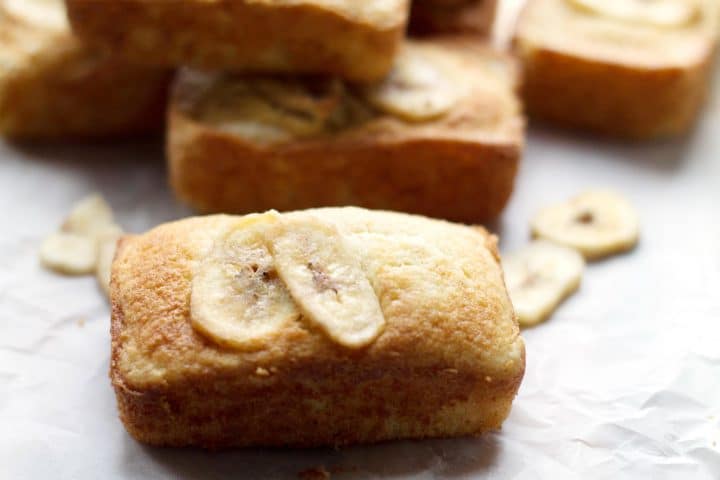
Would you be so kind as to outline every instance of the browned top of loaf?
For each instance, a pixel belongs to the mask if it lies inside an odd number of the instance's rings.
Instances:
[[[300,368],[304,365],[343,365],[350,361],[370,365],[386,365],[388,370],[408,368],[441,368],[456,369],[470,375],[489,375],[498,380],[518,379],[524,368],[524,345],[505,286],[496,248],[496,239],[483,229],[403,214],[351,208],[329,208],[299,212],[294,215],[312,215],[334,224],[346,238],[363,246],[364,256],[374,267],[372,281],[386,321],[385,329],[370,346],[362,350],[348,350],[329,340],[326,335],[301,318],[279,333],[273,343],[260,351],[239,351],[218,346],[194,330],[191,324],[190,298],[193,270],[221,235],[236,224],[241,217],[229,216],[198,217],[161,226],[143,235],[124,238],[113,266],[111,289],[113,324],[113,371],[116,379],[129,389],[164,389],[174,384],[216,376],[248,379],[260,368],[266,371],[280,371]]]
[[[516,145],[522,143],[524,124],[521,106],[516,94],[519,73],[515,63],[509,56],[493,50],[475,38],[461,35],[435,38],[427,41],[411,40],[404,44],[398,56],[425,54],[449,60],[450,75],[468,81],[461,98],[447,114],[421,121],[409,121],[370,105],[359,91],[362,87],[342,82],[324,79],[255,77],[187,70],[181,73],[175,87],[171,112],[201,125],[224,132],[255,145],[287,143],[297,147],[326,142],[356,144],[374,144],[414,138],[507,144]],[[237,94],[241,89],[264,89],[269,81],[294,96],[293,101],[311,114],[327,118],[324,124],[309,132],[297,133],[276,118],[264,119],[262,115],[248,109],[249,102]],[[271,130],[288,130],[277,135],[281,140],[263,138],[262,133]],[[295,121],[288,112],[288,122]],[[331,123],[339,118],[341,122]]]

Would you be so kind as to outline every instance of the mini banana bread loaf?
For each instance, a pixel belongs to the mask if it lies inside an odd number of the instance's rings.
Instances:
[[[613,1],[597,0],[530,0],[520,20],[516,36],[516,46],[525,68],[524,95],[528,115],[560,125],[623,138],[640,139],[680,134],[688,130],[698,115],[707,93],[713,55],[717,43],[718,3],[713,0],[666,0],[651,2],[640,0]]]
[[[366,82],[380,79],[390,71],[396,50],[402,39],[409,14],[409,0],[195,0],[173,1],[141,0],[66,0],[73,29],[86,43],[108,47],[142,64],[169,66],[187,65],[203,69],[289,73],[333,74],[345,78]]]
[[[489,35],[493,27],[497,6],[497,0],[413,0],[412,5],[410,28],[411,32],[416,34],[461,33]]]
[[[0,0],[0,133],[14,138],[33,138],[95,137],[132,134],[161,130],[164,123],[164,113],[171,73],[163,69],[132,66],[112,55],[85,47],[70,33],[62,0]]]
[[[384,82],[365,87],[327,78],[303,78],[253,77],[184,70],[176,83],[170,109],[168,142],[170,181],[179,197],[202,212],[245,213],[270,209],[289,210],[315,207],[353,205],[410,212],[474,223],[495,216],[502,210],[511,194],[522,148],[524,123],[515,93],[516,69],[506,57],[477,45],[477,40],[451,39],[406,43],[391,74]]]
[[[200,217],[163,225],[143,235],[123,238],[111,270],[112,344],[111,376],[122,420],[130,434],[141,442],[157,445],[206,447],[347,445],[396,439],[474,435],[499,427],[508,414],[525,370],[524,346],[503,280],[495,239],[480,227],[468,227],[416,216],[351,208],[331,208],[281,214],[271,211],[264,214]]]

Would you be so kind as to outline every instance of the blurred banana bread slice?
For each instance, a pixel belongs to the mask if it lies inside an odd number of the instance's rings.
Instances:
[[[706,98],[713,56],[717,43],[718,3],[713,0],[537,0],[530,0],[521,16],[516,35],[516,47],[524,65],[524,97],[529,115],[560,125],[617,137],[639,139],[681,134],[691,127]]]
[[[409,438],[468,436],[499,428],[509,412],[525,370],[525,348],[503,280],[495,238],[482,229],[409,215],[352,208],[331,208],[280,214],[273,212],[244,216],[206,216],[165,224],[143,235],[122,238],[111,270],[112,342],[111,376],[122,421],[136,440],[155,445],[205,447],[346,445]]]
[[[105,46],[143,64],[170,66],[191,66],[203,69],[284,73],[332,74],[359,81],[370,81],[382,78],[390,69],[397,49],[403,37],[409,14],[409,0],[191,0],[179,1],[135,0],[66,0],[72,25],[78,35],[90,44]]]
[[[141,133],[162,130],[167,89],[171,78],[170,72],[162,69],[132,66],[113,55],[86,48],[71,33],[66,19],[64,6],[61,0],[0,0],[0,134],[15,138],[33,138],[100,137]]]
[[[412,33],[422,35],[444,33],[462,33],[487,35],[491,33],[498,4],[498,0],[413,0],[412,5],[410,28]]]
[[[369,86],[360,86],[329,78],[245,76],[185,70],[179,75],[171,102],[168,141],[170,178],[177,196],[202,212],[244,213],[269,209],[289,210],[314,207],[352,205],[403,211],[468,222],[490,219],[500,213],[511,194],[523,146],[524,122],[515,92],[517,72],[511,59],[478,45],[476,39],[448,38],[439,40],[409,42],[403,47],[392,74],[383,82]]]

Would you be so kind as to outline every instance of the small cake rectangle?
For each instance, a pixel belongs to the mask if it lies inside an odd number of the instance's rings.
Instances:
[[[415,0],[412,3],[410,26],[410,32],[422,35],[434,34],[463,33],[482,35],[489,35],[493,28],[498,1],[493,0]]]
[[[358,81],[372,81],[382,78],[390,69],[397,49],[403,37],[409,14],[409,0],[213,0],[156,1],[152,0],[66,0],[73,29],[87,43],[106,47],[139,63],[166,66],[191,66],[203,69],[262,72],[331,74]]]
[[[515,91],[517,71],[512,60],[483,46],[476,39],[450,38],[406,42],[389,77],[376,85],[361,86],[329,78],[245,76],[184,70],[178,77],[171,102],[168,139],[170,180],[178,197],[202,212],[245,213],[270,209],[289,210],[317,207],[352,205],[409,212],[473,223],[499,215],[512,192],[524,141],[524,121]]]
[[[273,211],[253,215],[200,217],[163,225],[145,234],[123,238],[113,264],[111,286],[112,316],[112,351],[111,374],[121,418],[131,436],[153,445],[205,447],[344,445],[402,439],[474,435],[501,427],[519,387],[525,367],[524,345],[503,280],[495,238],[484,230],[411,215],[350,208],[331,208],[279,214]]]
[[[0,0],[0,134],[15,138],[36,139],[79,137],[101,137],[160,131],[164,123],[164,112],[171,72],[165,69],[132,66],[114,55],[85,47],[73,36],[68,25],[62,0]]]
[[[621,138],[642,139],[682,134],[690,129],[706,100],[717,42],[720,4],[713,0],[648,2],[637,0],[622,2],[609,2],[598,0],[531,0],[521,15],[515,41],[524,69],[523,94],[529,116],[562,126]]]

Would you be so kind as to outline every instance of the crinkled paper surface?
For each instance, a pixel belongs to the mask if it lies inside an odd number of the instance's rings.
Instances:
[[[36,254],[42,238],[59,224],[76,200],[96,190],[107,196],[124,228],[137,232],[190,213],[174,202],[166,184],[161,147],[152,144],[73,147],[0,145],[0,202],[3,219],[0,235],[0,479],[161,479],[296,478],[299,471],[323,465],[338,479],[378,478],[609,479],[720,479],[720,100],[717,93],[695,133],[678,141],[635,146],[604,142],[553,131],[532,129],[515,197],[502,219],[490,227],[502,236],[501,248],[506,251],[522,246],[528,239],[528,219],[537,208],[568,197],[588,187],[609,186],[626,194],[641,212],[643,241],[633,253],[589,265],[581,290],[546,323],[524,332],[527,345],[527,374],[503,431],[480,438],[396,443],[338,450],[246,450],[218,453],[143,447],[131,439],[118,421],[108,374],[109,346],[109,309],[92,277],[63,278],[41,270]]]

